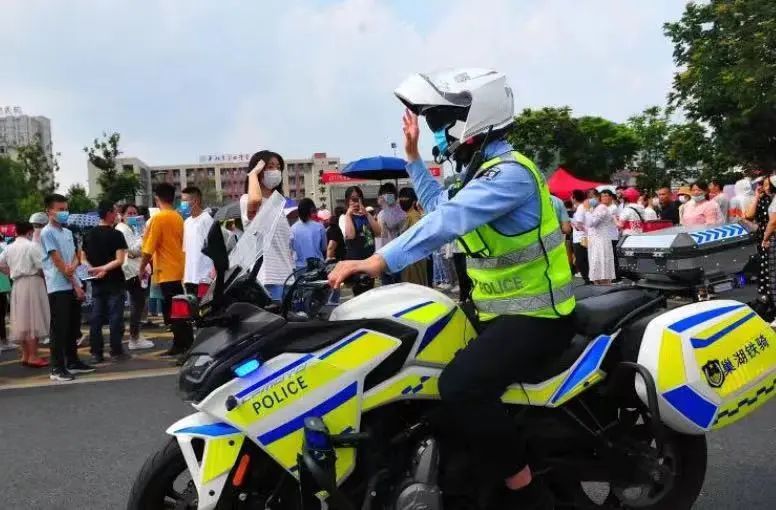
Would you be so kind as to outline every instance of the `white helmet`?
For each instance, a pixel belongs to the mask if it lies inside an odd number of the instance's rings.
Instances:
[[[513,122],[514,108],[513,94],[504,74],[491,70],[475,68],[462,68],[426,74],[414,74],[407,78],[395,91],[395,95],[415,114],[425,116],[430,129],[435,132],[445,130],[449,136],[462,142],[470,138],[488,131],[501,129]]]

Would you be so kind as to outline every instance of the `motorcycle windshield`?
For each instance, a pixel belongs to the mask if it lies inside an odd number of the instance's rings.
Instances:
[[[269,198],[263,200],[262,204],[253,220],[247,225],[243,225],[244,233],[229,255],[229,267],[238,267],[241,272],[248,272],[261,258],[273,237],[279,221],[286,221],[284,214],[284,208],[285,200],[278,192],[274,192]]]

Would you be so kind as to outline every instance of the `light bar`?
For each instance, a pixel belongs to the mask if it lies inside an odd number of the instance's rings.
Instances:
[[[234,373],[239,377],[245,377],[257,370],[260,366],[259,360],[254,359],[250,359],[238,365],[233,368]]]

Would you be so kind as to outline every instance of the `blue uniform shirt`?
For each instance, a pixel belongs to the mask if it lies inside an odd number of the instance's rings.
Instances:
[[[69,229],[62,227],[55,227],[50,224],[44,227],[41,232],[41,242],[44,249],[43,269],[48,293],[73,290],[73,286],[72,281],[55,266],[51,256],[51,252],[57,251],[65,264],[67,265],[72,263],[75,257],[75,243],[72,233]]]
[[[431,176],[421,159],[407,165],[407,170],[426,214],[419,222],[378,252],[384,259],[390,273],[396,273],[413,263],[426,257],[445,244],[472,231],[485,224],[490,224],[499,231],[509,236],[535,229],[539,224],[540,214],[540,203],[537,185],[529,170],[515,162],[502,163],[490,169],[478,178],[471,181],[452,198],[448,200],[448,192]],[[484,150],[483,161],[507,154],[515,149],[504,140],[498,140],[487,145]]]

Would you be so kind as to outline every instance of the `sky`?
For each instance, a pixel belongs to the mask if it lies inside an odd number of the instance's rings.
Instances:
[[[309,157],[315,152],[326,152],[345,161],[364,156],[392,153],[390,142],[401,144],[401,105],[391,92],[408,74],[454,67],[485,67],[505,72],[515,93],[515,109],[569,105],[577,115],[600,115],[619,122],[651,105],[665,103],[674,70],[671,45],[662,32],[662,23],[679,18],[685,6],[683,0],[652,0],[644,3],[615,0],[427,0],[163,1],[2,0],[0,43],[0,105],[18,105],[29,115],[45,115],[51,119],[54,150],[61,153],[58,181],[63,189],[75,182],[87,183],[84,147],[103,132],[119,131],[124,156],[136,156],[150,165],[196,163],[201,154],[248,153],[267,147],[289,159]],[[431,137],[427,130],[422,134],[421,149],[430,157]]]

